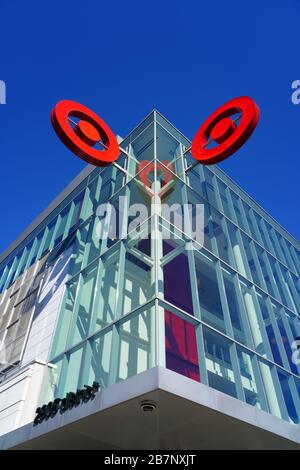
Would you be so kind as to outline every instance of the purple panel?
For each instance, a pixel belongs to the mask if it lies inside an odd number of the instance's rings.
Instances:
[[[187,255],[181,254],[164,266],[164,296],[166,300],[193,315],[192,295],[191,291],[189,269]]]

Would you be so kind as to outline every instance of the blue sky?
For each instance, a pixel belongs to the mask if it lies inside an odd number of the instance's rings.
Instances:
[[[291,103],[291,82],[300,78],[299,61],[299,34],[300,0],[254,0],[247,2],[240,0],[189,0],[113,1],[109,2],[68,0],[50,1],[30,0],[0,0],[0,79],[7,83],[7,105],[0,105],[0,156],[1,160],[0,183],[1,217],[0,251],[7,247],[32,220],[84,166],[84,162],[72,155],[61,143],[53,132],[49,119],[50,110],[59,99],[73,99],[93,108],[110,126],[114,132],[124,136],[149,112],[155,107],[191,139],[204,119],[221,104],[234,96],[251,95],[261,108],[261,119],[253,136],[237,154],[220,165],[223,169],[298,239],[300,234],[299,217],[299,193],[300,107]]]

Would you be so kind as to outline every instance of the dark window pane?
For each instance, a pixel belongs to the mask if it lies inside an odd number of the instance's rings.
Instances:
[[[196,258],[196,270],[198,290],[202,317],[203,321],[220,330],[225,332],[225,326],[222,307],[220,297],[218,285],[215,268],[213,264],[210,265],[206,262]]]
[[[187,256],[184,254],[180,254],[166,265],[164,267],[164,295],[166,300],[193,315],[192,295],[191,291],[189,269]]]

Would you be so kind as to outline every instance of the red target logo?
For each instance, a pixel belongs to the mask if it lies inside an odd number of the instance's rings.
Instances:
[[[106,166],[117,160],[120,153],[120,151],[116,137],[108,126],[98,115],[88,108],[79,103],[68,100],[62,100],[56,104],[51,113],[51,121],[55,131],[62,141],[71,151],[84,160],[89,163],[96,166]],[[97,143],[100,148],[95,148]]]
[[[192,156],[199,162],[205,165],[217,164],[227,158],[240,148],[252,134],[258,122],[260,113],[259,108],[250,97],[242,96],[231,100],[220,107],[202,124],[193,140],[191,148],[184,152],[191,151]],[[56,104],[51,113],[51,121],[55,131],[66,146],[75,154],[90,164],[97,166],[106,166],[116,161],[121,152],[128,156],[127,152],[119,147],[116,137],[106,123],[95,113],[81,104],[68,100],[62,100]]]
[[[203,123],[196,134],[192,143],[191,152],[193,157],[204,165],[211,165],[222,161],[227,158],[239,149],[244,144],[254,131],[258,122],[260,113],[259,108],[253,100],[249,97],[243,96],[231,100],[220,107]],[[218,143],[219,145],[209,148],[210,144]]]

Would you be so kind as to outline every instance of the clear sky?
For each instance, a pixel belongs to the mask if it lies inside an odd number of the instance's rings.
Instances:
[[[7,105],[0,105],[0,185],[1,219],[0,251],[7,247],[85,165],[65,148],[55,135],[49,120],[50,110],[59,99],[74,99],[92,108],[108,123],[115,133],[125,136],[147,113],[156,108],[191,139],[205,118],[228,99],[241,95],[251,95],[261,108],[261,118],[257,129],[245,146],[220,166],[299,240],[300,105],[293,105],[291,99],[291,82],[300,78],[299,43],[300,0],[179,0],[122,1],[76,0],[0,0],[0,79],[7,83]]]

